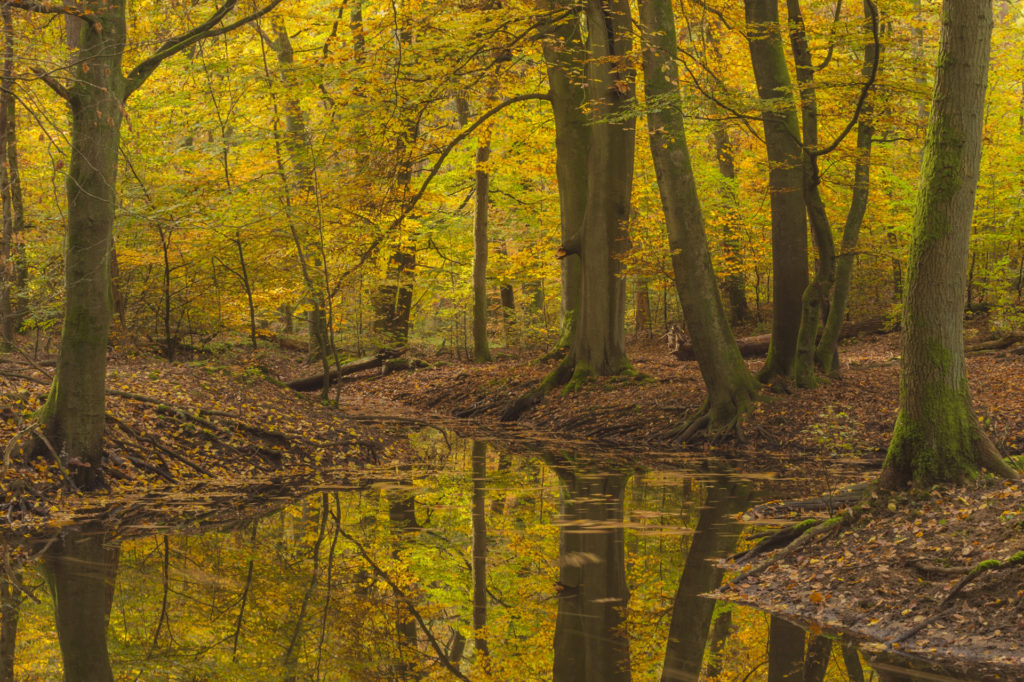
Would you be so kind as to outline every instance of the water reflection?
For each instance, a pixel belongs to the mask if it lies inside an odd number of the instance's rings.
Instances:
[[[623,498],[627,477],[621,474],[587,474],[559,468],[557,473],[563,484],[559,541],[558,609],[554,635],[553,679],[557,682],[619,682],[630,680],[630,645],[625,616],[629,593],[626,585]]]
[[[742,530],[737,513],[770,492],[730,475],[686,472],[587,471],[535,456],[511,456],[503,449],[456,439],[427,469],[374,472],[360,489],[319,492],[262,518],[240,519],[227,531],[188,526],[171,532],[159,527],[119,530],[120,545],[99,530],[68,532],[33,565],[17,571],[8,560],[7,582],[0,581],[0,679],[57,679],[62,669],[67,680],[411,680],[416,679],[605,681],[640,680],[867,680],[857,650],[748,609],[718,604],[699,595],[715,589],[724,577],[713,561],[734,551]],[[877,663],[886,679],[903,680],[893,669]],[[33,592],[40,603],[22,597]]]
[[[715,608],[715,601],[699,595],[713,591],[720,585],[725,572],[712,563],[733,553],[741,531],[740,525],[734,521],[734,515],[747,508],[750,497],[750,487],[748,483],[721,476],[708,484],[708,491],[690,544],[674,601],[662,676],[663,680],[698,680],[701,671],[709,632]],[[731,626],[731,611],[726,610],[719,615],[713,652],[720,658],[721,646]]]
[[[107,645],[107,631],[118,564],[119,548],[110,542],[98,528],[71,531],[54,544],[44,555],[43,569],[51,594],[55,625],[63,663],[64,679],[68,682],[105,682],[114,680]]]

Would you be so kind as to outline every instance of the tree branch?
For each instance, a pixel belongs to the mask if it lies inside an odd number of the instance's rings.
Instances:
[[[13,8],[35,13],[46,14],[66,14],[78,17],[91,24],[95,24],[95,18],[87,14],[75,5],[49,5],[38,2],[33,2],[29,0],[1,0],[0,5],[6,7]]]
[[[72,95],[70,91],[50,74],[38,67],[34,67],[32,70],[36,77],[52,89],[56,94],[69,103],[72,101]]]
[[[865,4],[869,11],[874,51],[874,58],[872,62],[870,74],[862,88],[857,101],[853,115],[845,128],[832,143],[825,147],[815,150],[808,150],[809,156],[816,157],[827,155],[835,150],[857,123],[869,93],[875,83],[879,65],[880,55],[879,19],[878,10],[874,0],[865,0]]]
[[[425,193],[430,183],[439,172],[447,157],[453,150],[475,130],[489,119],[505,108],[513,104],[525,101],[538,100],[551,101],[551,93],[534,93],[514,96],[496,105],[484,113],[452,139],[443,149],[415,194],[406,201],[399,214],[388,226],[385,230],[375,237],[370,244],[360,255],[359,261],[340,276],[338,286],[332,293],[332,297],[346,278],[361,267],[371,258],[385,238],[402,224],[404,220],[412,211]]]
[[[163,61],[201,40],[227,33],[263,16],[280,4],[283,0],[271,0],[262,8],[234,22],[214,29],[237,5],[238,0],[226,0],[208,19],[195,28],[165,42],[154,54],[140,62],[130,71],[126,78],[125,99],[141,86]]]

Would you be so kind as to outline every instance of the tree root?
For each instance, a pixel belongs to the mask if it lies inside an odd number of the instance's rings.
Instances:
[[[746,579],[763,571],[768,567],[786,558],[818,537],[830,533],[836,532],[853,524],[864,514],[868,507],[864,503],[846,510],[841,514],[825,519],[810,519],[784,529],[767,538],[751,549],[729,558],[742,565],[754,558],[772,550],[778,550],[742,574],[739,578]]]
[[[709,404],[706,400],[704,405],[690,420],[683,424],[671,427],[662,432],[661,437],[671,444],[680,444],[693,443],[701,441],[718,442],[733,440],[738,443],[746,443],[746,435],[744,429],[745,416],[749,409],[737,406],[733,415],[721,423],[717,423]]]
[[[937,606],[937,612],[908,630],[893,640],[893,643],[904,642],[938,620],[944,615],[944,611],[951,601],[959,595],[967,585],[983,574],[989,571],[1005,569],[1024,564],[1024,551],[1020,551],[1004,560],[985,560],[974,566],[950,591]]]

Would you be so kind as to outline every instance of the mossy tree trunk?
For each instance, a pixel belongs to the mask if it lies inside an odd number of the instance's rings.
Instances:
[[[38,416],[49,440],[65,459],[90,465],[79,469],[81,483],[90,487],[100,480],[104,429],[106,352],[112,308],[109,260],[115,211],[119,143],[123,106],[127,93],[122,67],[126,30],[124,5],[95,0],[83,4],[83,10],[92,12],[96,22],[80,22],[78,60],[73,82],[65,92],[70,107],[72,121],[69,169],[66,181],[68,220],[65,255],[66,269],[66,295],[59,355],[50,393]]]
[[[541,31],[555,126],[556,172],[559,193],[561,242],[567,253],[561,260],[561,294],[562,328],[556,349],[567,349],[571,343],[579,310],[581,271],[579,248],[579,236],[587,201],[587,162],[590,145],[590,126],[583,108],[586,101],[583,67],[586,59],[586,48],[584,44],[578,15],[573,12],[544,27]],[[543,12],[559,13],[574,5],[566,0],[537,0],[537,8]]]
[[[819,190],[820,176],[817,153],[819,146],[817,93],[810,47],[807,40],[800,0],[787,0],[790,42],[795,64],[800,97],[802,140],[802,167],[804,200],[817,256],[814,277],[802,294],[801,313],[793,375],[797,385],[801,387],[813,387],[816,383],[814,355],[818,331],[832,286],[834,275],[835,252],[831,224]]]
[[[789,376],[794,368],[803,294],[808,282],[807,225],[803,188],[801,135],[779,23],[778,0],[745,0],[747,36],[758,93],[763,107],[761,115],[769,164],[769,190],[772,220],[772,255],[773,315],[771,343],[767,360],[758,377],[767,382],[778,376]]]
[[[981,155],[985,95],[993,18],[989,0],[944,0],[942,5],[940,43],[931,111],[926,135],[907,274],[907,286],[903,317],[900,408],[881,478],[882,487],[894,488],[910,481],[919,486],[958,481],[974,474],[981,465],[1005,476],[1015,476],[982,429],[972,410],[964,356],[962,318],[967,273],[969,241]]]
[[[647,112],[650,145],[663,206],[677,291],[698,364],[707,389],[706,414],[699,418],[710,432],[735,427],[758,392],[757,382],[747,369],[729,326],[719,293],[708,247],[704,220],[687,146],[678,76],[675,22],[671,0],[641,0],[640,9],[645,89],[648,98],[659,103]]]
[[[574,384],[592,375],[605,376],[617,374],[629,369],[625,348],[625,287],[621,260],[629,247],[628,225],[632,187],[635,143],[635,118],[630,112],[635,103],[635,71],[631,63],[632,37],[632,18],[628,0],[588,0],[586,5],[587,33],[587,92],[590,114],[590,146],[587,164],[587,193],[579,244],[582,271],[579,310],[573,341],[565,366],[572,366]]]
[[[112,308],[110,256],[115,213],[120,129],[127,98],[168,58],[204,38],[226,33],[265,14],[282,0],[273,0],[253,13],[234,22],[223,22],[236,3],[226,2],[195,28],[168,40],[126,74],[121,71],[126,41],[126,5],[105,0],[84,0],[64,10],[78,15],[81,20],[67,23],[79,31],[68,42],[78,50],[71,79],[66,84],[41,69],[35,73],[68,103],[71,113],[70,157],[66,182],[68,220],[65,248],[66,294],[59,356],[48,397],[36,416],[49,443],[66,463],[78,464],[76,477],[81,486],[93,487],[102,482],[106,355]]]

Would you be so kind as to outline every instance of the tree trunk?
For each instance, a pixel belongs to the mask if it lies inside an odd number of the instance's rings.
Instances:
[[[813,387],[816,383],[814,355],[819,326],[826,308],[834,277],[834,244],[831,225],[819,190],[820,180],[817,152],[819,147],[817,94],[814,79],[815,70],[807,40],[800,0],[787,0],[790,40],[799,88],[803,142],[802,151],[802,167],[804,200],[815,247],[818,255],[814,277],[802,294],[801,316],[793,374],[797,385],[801,387]]]
[[[919,486],[958,481],[974,474],[980,464],[1007,477],[1016,477],[981,428],[972,410],[964,358],[962,319],[968,260],[968,248],[981,155],[984,103],[992,28],[992,4],[970,0],[944,0],[938,62],[914,219],[903,320],[900,408],[881,478],[882,487],[895,488],[909,481]]]
[[[489,140],[483,139],[476,150],[475,188],[474,253],[472,276],[473,300],[473,319],[472,324],[474,348],[474,361],[479,362],[489,362],[491,358],[488,341],[487,326],[488,299],[487,294],[488,234],[489,184],[489,171],[487,165],[490,154]]]
[[[872,140],[875,130],[872,119],[873,105],[869,97],[864,103],[858,123],[853,187],[849,208],[843,230],[840,254],[837,259],[834,289],[825,324],[815,352],[815,362],[827,375],[838,375],[838,369],[835,363],[838,353],[839,335],[848,306],[856,248],[868,201],[870,177],[870,159]],[[879,57],[873,41],[865,45],[862,76],[866,79],[870,77],[872,65]],[[870,32],[872,10],[866,1],[864,5],[866,31]]]
[[[38,416],[52,444],[70,460],[78,460],[91,466],[79,468],[80,483],[89,488],[100,482],[105,413],[105,381],[106,353],[111,315],[111,298],[109,257],[115,211],[120,131],[125,91],[121,68],[126,32],[124,4],[113,4],[100,0],[81,2],[83,11],[91,14],[103,27],[101,32],[82,22],[77,70],[69,92],[72,121],[70,162],[67,179],[68,221],[66,244],[66,296],[59,356],[50,392]]]
[[[2,235],[0,239],[0,338],[5,345],[12,342],[24,313],[14,302],[26,280],[26,266],[24,260],[24,248],[17,239],[24,228],[24,212],[20,176],[20,163],[17,141],[17,127],[14,91],[14,30],[12,13],[9,6],[4,6],[0,11],[2,18],[3,54],[2,88],[0,92],[0,157],[3,161],[0,171],[0,193],[2,197],[3,216]]]
[[[542,28],[544,55],[549,83],[556,135],[556,171],[559,194],[561,243],[570,253],[561,260],[561,297],[562,327],[557,348],[567,348],[571,345],[579,312],[581,277],[581,265],[578,250],[586,205],[588,177],[587,168],[590,145],[590,124],[582,108],[586,102],[583,68],[586,57],[578,16],[574,13]],[[574,5],[566,0],[536,0],[537,10],[555,14]]]
[[[719,171],[722,178],[722,190],[726,213],[722,241],[726,271],[724,278],[723,289],[727,299],[732,323],[740,323],[750,318],[750,310],[746,299],[744,266],[739,235],[740,220],[736,190],[736,177],[732,145],[728,130],[723,120],[717,119],[713,125],[713,134]]]
[[[579,314],[567,364],[572,364],[574,385],[593,375],[604,376],[618,374],[630,368],[625,351],[625,291],[621,260],[629,247],[628,225],[633,176],[635,139],[634,96],[635,72],[631,65],[632,35],[631,11],[627,0],[588,0],[586,7],[588,60],[586,64],[588,101],[591,115],[589,156],[587,166],[587,201],[580,235],[581,281]]]
[[[650,145],[664,211],[677,292],[707,392],[705,414],[700,418],[711,431],[734,428],[758,392],[757,382],[748,370],[738,349],[722,305],[708,247],[703,217],[686,141],[676,59],[675,19],[670,0],[642,0],[640,7],[645,87],[648,98],[658,98],[662,106],[647,113]]]
[[[778,376],[788,376],[793,372],[802,306],[802,296],[808,282],[807,265],[807,226],[803,188],[802,153],[800,132],[785,53],[779,27],[778,0],[745,0],[745,7],[748,41],[758,92],[763,104],[762,118],[769,165],[769,190],[772,218],[772,270],[773,304],[772,342],[767,361],[758,378],[767,382]]]

